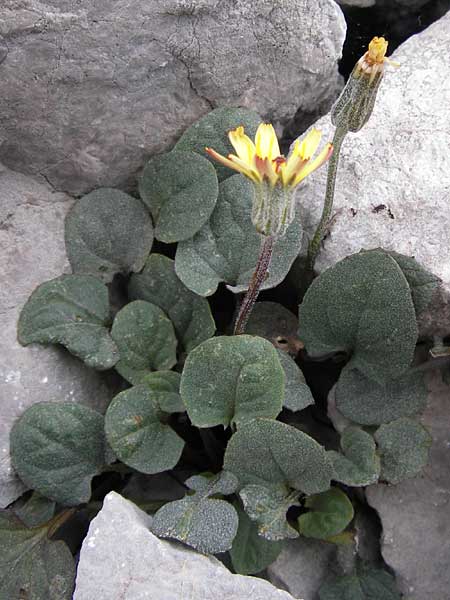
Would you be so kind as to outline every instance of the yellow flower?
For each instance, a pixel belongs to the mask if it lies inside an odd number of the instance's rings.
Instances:
[[[297,140],[291,154],[287,159],[281,154],[277,137],[272,124],[261,123],[256,131],[255,143],[245,134],[242,126],[230,131],[228,137],[236,153],[224,157],[211,148],[206,148],[207,153],[222,164],[243,174],[257,184],[266,182],[273,186],[280,185],[284,187],[294,188],[305,178],[324,163],[332,153],[332,145],[328,143],[314,160],[311,160],[319,145],[321,138],[321,134],[317,129],[312,129],[301,143]]]
[[[381,37],[374,37],[369,44],[367,52],[359,59],[355,67],[353,75],[355,78],[359,78],[363,73],[369,76],[369,82],[372,83],[377,75],[381,73],[382,75],[384,68],[384,63],[387,62],[394,66],[399,66],[398,64],[385,56],[388,46],[388,41]]]

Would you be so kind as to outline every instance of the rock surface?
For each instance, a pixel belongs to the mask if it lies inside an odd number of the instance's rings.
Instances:
[[[291,118],[299,107],[307,111],[335,94],[338,79],[337,62],[341,54],[346,28],[340,8],[331,0],[293,0],[274,4],[273,0],[136,0],[132,2],[125,0],[22,0],[3,0],[0,9],[0,34],[8,48],[8,54],[0,67],[2,86],[0,105],[2,132],[0,136],[0,160],[15,170],[45,176],[57,189],[78,194],[99,186],[128,187],[147,157],[169,149],[187,127],[214,107],[239,105],[253,108],[279,125]]]
[[[302,537],[298,539],[287,541],[285,547],[275,562],[268,567],[267,572],[269,580],[275,585],[291,593],[296,598],[301,596],[305,600],[316,600],[318,591],[330,573],[331,567],[336,561],[336,546],[332,544],[326,544],[320,541]]]
[[[252,577],[231,574],[217,559],[200,554],[182,545],[159,539],[150,532],[151,517],[116,493],[111,491],[105,498],[102,510],[92,522],[81,549],[74,600],[215,600],[219,599],[236,600],[293,600],[292,596],[275,588],[268,582]]]
[[[382,542],[382,557],[395,572],[400,589],[405,595],[405,600],[422,600],[426,598],[440,600],[449,597],[450,583],[450,438],[450,387],[443,382],[440,373],[436,372],[428,379],[428,386],[430,391],[427,409],[423,416],[422,421],[433,437],[429,463],[421,475],[393,486],[379,484],[365,489],[368,503],[379,513],[383,529]]]
[[[0,507],[6,506],[24,491],[24,487],[12,471],[9,454],[9,432],[14,421],[31,404],[41,401],[61,401],[72,400],[88,404],[93,408],[102,409],[110,397],[108,390],[100,376],[60,348],[35,345],[24,348],[16,340],[16,328],[19,312],[29,295],[37,285],[60,274],[68,266],[65,255],[63,220],[72,200],[67,195],[53,192],[48,186],[38,183],[31,178],[0,167],[0,272],[2,284],[0,290],[0,413]]]
[[[442,50],[450,45],[450,12],[441,19],[400,46],[392,57],[402,65],[397,69],[387,66],[373,113],[367,125],[357,134],[349,133],[343,143],[337,179],[333,221],[330,234],[318,259],[317,268],[322,271],[346,256],[362,249],[381,247],[415,257],[421,264],[443,280],[443,288],[430,309],[424,316],[421,330],[423,334],[450,333],[450,155],[447,150],[450,146],[450,54]],[[323,167],[307,179],[297,195],[307,230],[310,235],[319,219],[323,201],[327,169]],[[334,130],[327,115],[315,125],[324,132],[324,139],[331,139]]]

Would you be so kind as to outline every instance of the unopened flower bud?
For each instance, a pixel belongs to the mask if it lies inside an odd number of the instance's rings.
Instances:
[[[382,37],[374,37],[370,43],[368,50],[357,62],[341,94],[331,112],[331,122],[338,128],[348,131],[357,132],[366,124],[372,113],[378,91],[384,72],[384,63],[388,62],[396,66],[399,66],[385,56],[389,43]]]

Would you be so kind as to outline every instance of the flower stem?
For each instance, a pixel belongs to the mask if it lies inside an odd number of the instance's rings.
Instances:
[[[348,131],[347,127],[337,127],[334,134],[333,142],[333,153],[329,159],[326,188],[325,200],[321,218],[314,235],[308,247],[307,262],[307,271],[313,272],[316,259],[320,249],[321,243],[325,233],[328,222],[329,222],[333,206],[336,178],[340,152],[342,143]]]
[[[274,236],[266,236],[262,241],[259,255],[256,267],[243,301],[240,307],[239,312],[234,329],[234,335],[238,335],[244,333],[245,328],[259,293],[260,289],[266,278],[267,271],[271,261],[273,250]]]

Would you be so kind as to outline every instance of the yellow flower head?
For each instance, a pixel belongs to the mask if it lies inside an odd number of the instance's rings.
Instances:
[[[371,83],[378,74],[383,72],[384,68],[384,63],[387,62],[394,66],[399,66],[398,64],[385,56],[388,48],[388,41],[381,37],[374,37],[369,44],[367,52],[359,59],[355,67],[354,76],[358,78],[363,73],[369,76]]]
[[[230,131],[228,137],[236,153],[224,157],[211,148],[206,148],[207,153],[222,164],[243,174],[257,184],[268,182],[273,188],[278,184],[286,188],[294,188],[308,175],[318,168],[328,159],[332,152],[332,145],[328,143],[315,159],[311,160],[319,145],[322,134],[317,129],[312,129],[301,143],[297,140],[288,159],[281,155],[278,140],[272,124],[261,123],[257,130],[254,143],[244,132],[244,128],[240,126]]]

